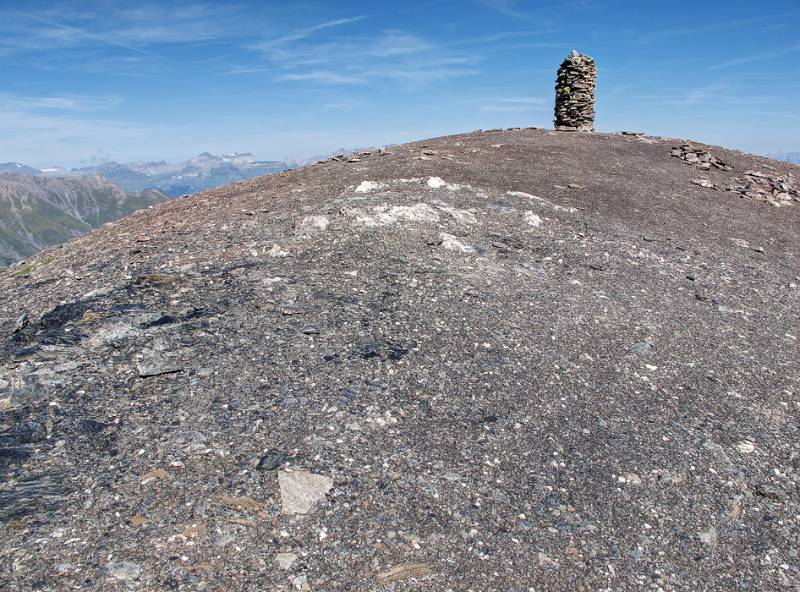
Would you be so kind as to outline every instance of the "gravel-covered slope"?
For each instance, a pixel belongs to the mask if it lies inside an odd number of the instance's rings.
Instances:
[[[245,182],[159,205],[32,258],[0,275],[0,588],[11,590],[570,590],[775,590],[800,586],[798,387],[800,205],[789,190],[781,208],[725,190],[751,171],[793,187],[798,167],[715,148],[707,149],[728,168],[704,171],[670,154],[681,142],[638,137],[517,130],[440,138]],[[707,179],[717,190],[691,183]]]

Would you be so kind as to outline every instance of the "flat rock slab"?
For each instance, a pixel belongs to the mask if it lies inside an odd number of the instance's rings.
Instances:
[[[282,507],[282,511],[287,514],[308,514],[317,502],[324,498],[333,486],[333,480],[329,477],[305,471],[283,472],[278,476]]]

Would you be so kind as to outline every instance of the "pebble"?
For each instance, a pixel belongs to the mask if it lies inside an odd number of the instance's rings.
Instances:
[[[294,589],[303,592],[309,592],[311,589],[308,583],[306,575],[297,575],[292,580],[292,585]]]
[[[712,189],[716,189],[716,185],[712,181],[705,179],[692,179],[690,182],[695,185],[697,185],[706,188]]]
[[[698,533],[698,538],[705,544],[709,546],[715,546],[718,540],[718,536],[716,528],[712,526],[706,531],[702,531]]]
[[[142,568],[136,563],[128,561],[115,561],[107,564],[106,568],[108,575],[118,580],[127,581],[135,580],[139,578],[142,572]]]
[[[756,485],[755,490],[758,495],[770,499],[779,500],[783,500],[786,496],[785,492],[780,488],[776,486],[766,483],[763,483]]]
[[[278,564],[281,570],[290,570],[296,561],[298,557],[295,553],[288,552],[276,553],[275,559]]]
[[[738,451],[744,454],[749,454],[755,451],[755,445],[751,441],[746,440],[735,444]]]
[[[289,459],[288,455],[280,451],[272,449],[266,452],[259,461],[256,468],[260,470],[268,471],[272,471],[277,469],[285,463]]]
[[[146,484],[153,481],[166,479],[168,473],[163,469],[155,469],[143,475],[140,479],[140,484]]]

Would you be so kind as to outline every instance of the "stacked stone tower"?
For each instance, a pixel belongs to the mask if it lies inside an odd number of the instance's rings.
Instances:
[[[555,111],[555,129],[567,130],[594,131],[596,74],[596,65],[594,60],[590,57],[573,50],[560,66],[557,77]]]

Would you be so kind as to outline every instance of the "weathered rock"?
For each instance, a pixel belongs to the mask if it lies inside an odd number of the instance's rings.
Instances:
[[[138,579],[142,572],[141,566],[136,563],[129,561],[115,561],[107,564],[106,569],[109,576],[117,580],[128,581]]]
[[[691,182],[693,184],[705,188],[713,189],[717,189],[716,185],[711,181],[707,179],[701,179],[692,179]]]
[[[786,494],[784,490],[774,485],[767,483],[761,483],[756,486],[755,491],[759,496],[775,500],[781,500],[785,498]]]
[[[275,557],[276,561],[281,569],[286,571],[290,570],[298,558],[295,553],[287,552],[277,553]]]
[[[329,477],[305,471],[298,471],[288,472],[284,471],[279,474],[278,479],[283,513],[291,514],[307,514],[312,510],[316,503],[325,498],[326,494],[333,488],[333,480]]]
[[[261,457],[257,465],[257,469],[268,471],[272,471],[277,469],[285,463],[289,458],[288,454],[275,450],[270,450]]]
[[[703,170],[716,169],[726,171],[733,170],[733,167],[718,159],[709,152],[699,146],[688,143],[671,149],[671,155],[684,161],[688,164],[694,165]]]
[[[182,365],[169,359],[153,358],[141,362],[137,367],[138,375],[141,378],[145,378],[178,373],[184,370]]]
[[[378,573],[376,577],[379,581],[386,582],[391,582],[402,581],[413,578],[417,578],[429,575],[433,573],[432,565],[428,563],[413,563],[405,563],[397,565],[385,571]]]

